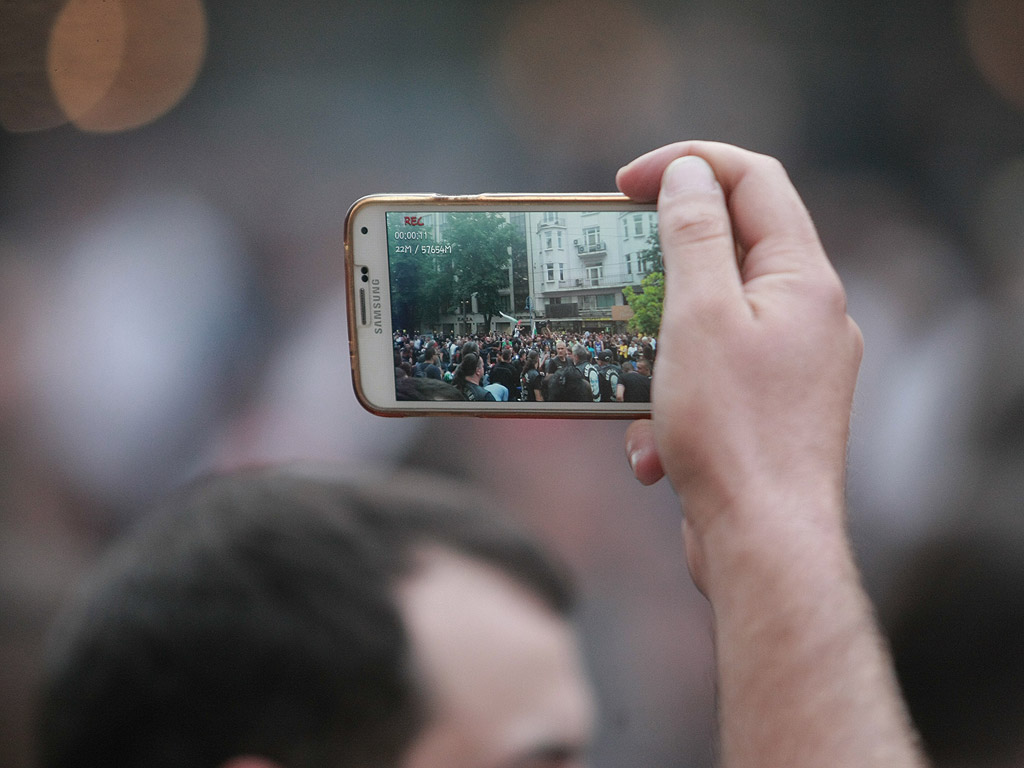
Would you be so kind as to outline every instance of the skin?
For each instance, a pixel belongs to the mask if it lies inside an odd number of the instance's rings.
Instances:
[[[593,729],[594,700],[583,669],[574,627],[532,593],[498,570],[465,555],[439,548],[423,550],[417,571],[398,587],[396,596],[412,641],[415,672],[427,696],[428,720],[402,760],[398,768],[583,768]],[[239,756],[223,764],[221,768],[284,768],[277,763],[258,756]]]
[[[659,363],[652,382],[652,420],[630,425],[625,449],[636,478],[648,485],[666,475],[685,506],[684,549],[695,582],[711,602],[714,618],[723,765],[730,766],[924,766],[890,663],[853,561],[845,529],[844,493],[846,448],[852,399],[864,340],[847,313],[844,291],[821,246],[810,217],[781,165],[773,159],[721,144],[689,142],[663,147],[620,169],[617,180],[621,191],[637,200],[657,200],[666,274],[666,298],[658,341]]]
[[[572,626],[503,573],[467,557],[439,549],[424,553],[423,565],[418,574],[399,589],[399,600],[413,640],[416,664],[429,695],[430,720],[407,754],[401,768],[581,768],[592,730],[593,702],[581,666],[576,639]]]

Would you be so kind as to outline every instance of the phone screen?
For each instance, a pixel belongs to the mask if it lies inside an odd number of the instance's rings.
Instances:
[[[655,210],[605,208],[598,210],[481,210],[477,209],[389,210],[385,214],[392,331],[396,368],[395,394],[398,401],[432,400],[477,401],[499,410],[503,403],[594,403],[594,408],[648,402],[657,341],[649,314],[660,313],[662,263]]]

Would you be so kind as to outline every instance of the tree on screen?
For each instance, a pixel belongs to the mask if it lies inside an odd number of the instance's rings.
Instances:
[[[505,308],[505,299],[499,291],[509,287],[509,265],[522,253],[526,253],[524,236],[503,216],[489,212],[461,212],[450,216],[443,232],[444,245],[451,246],[450,258],[453,292],[452,299],[456,304],[471,305],[475,296],[477,311],[483,315],[485,329],[489,329],[492,318]]]
[[[664,284],[664,274],[660,272],[652,272],[645,276],[641,283],[641,288],[638,292],[628,286],[623,289],[624,297],[635,314],[629,321],[629,328],[644,335],[656,335],[660,327],[665,293]]]

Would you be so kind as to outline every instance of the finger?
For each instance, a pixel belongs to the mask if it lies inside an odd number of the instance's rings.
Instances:
[[[743,282],[762,275],[814,269],[831,270],[810,216],[781,164],[773,158],[721,143],[691,141],[667,145],[639,157],[621,169],[616,176],[620,190],[635,199],[648,201],[656,198],[663,170],[677,158],[695,155],[702,157],[711,165],[728,201],[738,247],[745,255],[753,252],[753,258],[744,260]]]
[[[627,430],[625,444],[627,457],[631,468],[638,481],[644,485],[650,485],[661,479],[664,475],[664,470],[657,452],[652,422],[648,420],[634,421]]]
[[[672,161],[665,170],[658,202],[659,232],[665,266],[666,306],[685,305],[686,299],[699,300],[703,307],[710,301],[741,302],[742,286],[738,269],[731,222],[724,195],[709,164],[698,156],[686,156]]]
[[[696,142],[679,142],[658,148],[639,157],[621,168],[616,175],[616,180],[619,190],[634,200],[644,202],[657,201],[663,174],[669,163],[678,158],[692,154]]]

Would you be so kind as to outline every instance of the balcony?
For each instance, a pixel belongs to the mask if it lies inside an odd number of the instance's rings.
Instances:
[[[545,283],[543,290],[544,294],[555,291],[580,290],[595,287],[599,287],[603,284],[608,286],[610,283],[602,278],[575,278],[577,279],[561,280],[556,283]]]
[[[537,225],[537,233],[549,228],[566,228],[566,220],[563,218],[555,218],[540,221]]]
[[[575,243],[577,255],[586,266],[594,266],[603,262],[607,254],[607,244],[603,241],[591,243]]]

